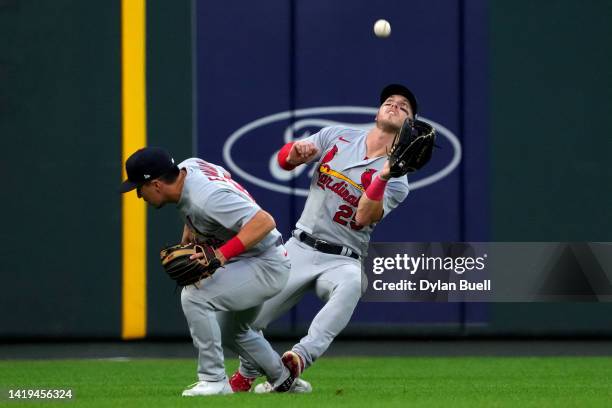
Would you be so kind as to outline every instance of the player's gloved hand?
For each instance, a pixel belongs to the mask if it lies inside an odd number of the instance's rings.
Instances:
[[[227,261],[225,257],[222,252],[215,248],[214,251],[215,256],[220,263],[222,267]],[[191,255],[190,259],[193,260],[205,259],[205,254],[201,252],[198,252]]]
[[[160,257],[161,263],[168,276],[175,281],[180,286],[187,286],[192,284],[196,284],[201,280],[211,276],[221,266],[221,262],[214,248],[205,244],[198,244],[190,243],[186,245],[180,244],[164,248],[160,252]]]
[[[293,144],[291,149],[287,158],[287,162],[292,165],[296,166],[300,164],[306,163],[314,159],[319,152],[315,145],[313,143],[305,141],[298,141]]]
[[[419,120],[406,119],[402,127],[396,136],[391,150],[389,154],[390,173],[390,177],[400,177],[420,169],[431,159],[435,138],[435,129],[427,123]]]

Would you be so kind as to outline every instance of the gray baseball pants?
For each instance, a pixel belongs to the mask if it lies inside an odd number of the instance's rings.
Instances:
[[[291,349],[304,358],[305,367],[308,367],[327,350],[333,340],[347,325],[359,300],[367,286],[367,278],[363,275],[360,261],[346,256],[327,254],[316,250],[292,237],[286,245],[291,261],[291,272],[286,286],[276,295],[265,302],[259,314],[251,326],[256,330],[263,330],[270,323],[285,313],[300,301],[307,291],[314,290],[318,297],[326,303],[314,318],[306,335]],[[259,367],[247,359],[241,358],[240,373],[247,377],[256,377],[262,375],[263,367]]]
[[[201,281],[197,287],[193,285],[183,288],[181,295],[182,307],[187,320],[194,345],[198,351],[198,380],[223,381],[226,377],[222,344],[238,354],[246,361],[258,367],[273,385],[279,385],[289,375],[280,358],[260,332],[252,329],[251,325],[258,314],[264,301],[277,294],[286,284],[290,269],[290,262],[283,245],[269,249],[258,257],[244,258],[226,265],[210,277]]]

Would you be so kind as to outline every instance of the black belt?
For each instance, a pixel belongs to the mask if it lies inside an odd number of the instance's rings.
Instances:
[[[331,244],[326,241],[317,239],[311,236],[305,232],[301,231],[295,235],[297,239],[309,246],[321,252],[331,254],[339,255],[343,255],[359,260],[359,255],[351,250],[347,248],[348,252],[349,253],[343,254],[345,247],[340,245]]]

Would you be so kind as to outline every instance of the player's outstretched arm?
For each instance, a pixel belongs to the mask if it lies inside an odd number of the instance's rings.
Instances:
[[[239,255],[257,244],[270,232],[276,227],[275,221],[271,215],[265,211],[259,210],[240,230],[236,236],[235,236],[219,248],[214,250],[216,257],[221,261],[221,265],[225,264],[230,259]],[[191,259],[201,258],[203,254],[194,254]]]
[[[382,200],[378,201],[370,199],[364,194],[361,198],[358,207],[355,219],[357,225],[362,226],[367,226],[378,221],[382,218],[383,213],[383,209]]]
[[[314,159],[319,152],[315,145],[311,142],[305,141],[300,141],[296,142],[291,142],[284,145],[278,153],[277,158],[280,167],[289,171],[302,164],[307,163]]]
[[[379,221],[383,215],[383,204],[384,192],[387,182],[389,179],[389,163],[387,159],[381,172],[377,175],[364,193],[360,198],[355,219],[357,224],[361,226],[366,226]]]
[[[243,244],[246,250],[251,248],[265,238],[276,226],[274,218],[267,212],[263,210],[259,210],[241,229],[236,236]]]

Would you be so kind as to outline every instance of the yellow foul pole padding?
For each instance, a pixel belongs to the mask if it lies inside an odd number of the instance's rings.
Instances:
[[[122,0],[121,11],[122,111],[122,176],[126,178],[125,169],[123,165],[130,154],[146,145],[146,78],[145,71],[146,65],[145,0]],[[146,207],[144,202],[138,199],[134,191],[122,195],[122,339],[136,339],[146,337]]]

